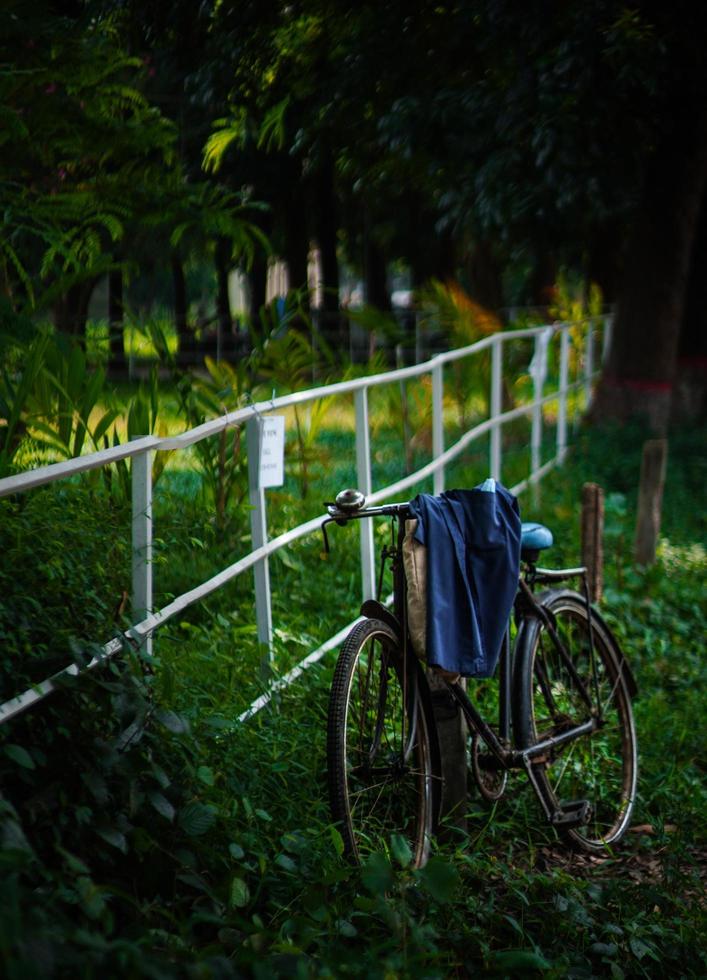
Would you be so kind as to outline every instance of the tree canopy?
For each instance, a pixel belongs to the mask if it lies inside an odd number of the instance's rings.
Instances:
[[[19,296],[36,307],[130,255],[139,262],[139,242],[146,232],[177,270],[190,243],[214,257],[224,275],[233,264],[248,265],[255,299],[264,300],[265,251],[253,245],[267,235],[274,251],[288,262],[291,286],[305,285],[310,245],[320,247],[327,309],[337,310],[340,262],[344,260],[364,277],[367,299],[383,307],[390,301],[386,274],[394,261],[406,265],[416,286],[433,277],[459,279],[475,299],[490,307],[542,302],[563,266],[596,283],[618,310],[608,389],[601,391],[597,410],[631,412],[648,390],[668,392],[665,409],[685,363],[693,374],[704,360],[694,316],[702,317],[694,281],[700,277],[705,171],[705,70],[691,8],[682,0],[668,9],[652,1],[633,8],[614,0],[562,3],[551,0],[403,4],[323,0],[175,3],[168,8],[105,0],[31,4],[15,0],[4,15],[2,84],[4,132],[0,187],[6,219],[1,245],[6,298],[17,308]],[[682,329],[688,295],[693,297],[688,329]],[[244,212],[243,205],[254,200],[266,206]]]
[[[41,308],[75,283],[107,270],[113,244],[120,239],[132,214],[151,206],[149,190],[173,163],[176,133],[173,126],[146,100],[139,87],[140,61],[119,48],[110,26],[65,16],[48,3],[16,3],[5,8],[0,44],[2,48],[0,77],[2,125],[0,167],[0,202],[4,217],[0,251],[6,298],[16,307]]]

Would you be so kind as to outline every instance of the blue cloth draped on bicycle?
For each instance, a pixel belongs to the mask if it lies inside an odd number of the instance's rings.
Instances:
[[[505,488],[491,479],[471,490],[451,490],[440,495],[419,494],[410,504],[411,514],[419,520],[414,538],[427,547],[427,663],[469,677],[490,677],[495,670],[518,582],[520,558],[521,524],[517,499]]]

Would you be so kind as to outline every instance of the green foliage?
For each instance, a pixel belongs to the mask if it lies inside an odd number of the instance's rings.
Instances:
[[[587,285],[578,277],[573,277],[565,270],[561,270],[554,288],[554,294],[553,301],[548,311],[549,316],[553,319],[571,323],[578,323],[588,318],[601,316],[603,304],[600,288],[594,283]]]
[[[441,847],[425,870],[412,872],[405,843],[396,838],[358,874],[341,861],[341,837],[326,813],[323,746],[329,667],[316,667],[246,726],[234,720],[261,688],[249,582],[238,582],[161,633],[153,661],[133,651],[73,684],[0,731],[0,962],[6,976],[434,976],[543,974],[547,976],[704,975],[704,911],[693,866],[704,845],[702,598],[704,519],[696,507],[707,477],[699,435],[673,433],[663,541],[655,569],[635,571],[630,553],[641,434],[629,429],[586,435],[569,469],[542,486],[542,518],[556,530],[558,560],[576,561],[578,487],[587,478],[607,487],[607,611],[637,671],[642,695],[637,707],[643,771],[637,831],[622,852],[590,867],[569,862],[520,786],[490,815],[471,803],[468,837]],[[241,5],[65,5],[6,3],[0,72],[1,321],[27,344],[4,345],[0,398],[0,473],[10,472],[38,449],[62,459],[117,438],[113,404],[81,352],[40,334],[18,313],[47,307],[70,289],[112,268],[120,245],[148,235],[150,252],[208,253],[223,238],[229,260],[248,264],[265,244],[250,193],[309,204],[334,186],[347,214],[345,243],[354,256],[363,238],[429,272],[442,254],[437,240],[495,238],[495,257],[534,259],[550,239],[560,256],[596,249],[607,220],[631,211],[645,162],[675,103],[665,82],[691,45],[685,10],[627,11],[617,4],[569,5],[558,18],[533,18],[507,5],[408,8],[359,4]],[[117,466],[107,483],[84,481],[1,501],[0,660],[3,697],[72,662],[82,663],[121,627],[129,583],[127,466]],[[245,480],[239,433],[233,431],[194,449],[199,473],[166,470],[155,501],[158,598],[170,597],[223,566],[243,546]],[[298,304],[265,309],[253,360],[233,369],[207,361],[208,377],[178,377],[167,339],[152,329],[153,346],[178,383],[183,424],[192,425],[256,398],[260,383],[286,391],[329,369],[331,359]],[[282,673],[357,611],[356,538],[345,531],[337,553],[321,563],[317,545],[303,541],[274,559],[277,672]],[[353,480],[350,434],[325,430],[325,403],[295,414],[294,439],[300,494],[272,493],[272,521],[283,529],[316,512],[310,486],[338,487]],[[155,371],[125,412],[125,437],[162,431],[160,387]],[[477,339],[478,317],[457,296],[439,291],[431,299],[460,343]],[[426,439],[425,399],[414,386],[393,394],[407,452],[413,427]],[[473,377],[457,373],[457,411],[463,423],[487,397],[487,364]],[[376,474],[398,470],[399,439],[386,418],[374,425]],[[175,162],[176,129],[143,95],[151,87],[184,118]],[[569,285],[558,297],[558,314],[575,315],[577,299]],[[127,37],[155,61],[157,75],[125,51]],[[279,246],[291,245],[277,206],[271,219]],[[389,345],[398,340],[397,325],[377,320]],[[196,178],[204,140],[209,183]],[[209,141],[211,114],[228,114]],[[455,470],[468,483],[472,462]]]
[[[281,393],[305,389],[316,379],[326,384],[326,375],[335,368],[335,356],[323,337],[317,331],[303,308],[301,292],[292,291],[283,304],[277,300],[261,310],[261,331],[254,333],[254,349],[251,362],[256,376]],[[309,490],[311,466],[314,462],[321,459],[321,445],[319,439],[327,412],[332,403],[332,398],[322,398],[303,407],[293,405],[295,462],[293,467],[299,480],[302,499],[306,499]]]
[[[106,371],[103,365],[91,365],[82,345],[69,337],[54,333],[49,328],[39,331],[29,343],[9,346],[9,366],[0,379],[0,417],[7,423],[0,428],[0,473],[10,471],[20,458],[24,464],[69,459],[120,443],[121,436],[116,425],[122,414],[121,409],[105,404],[112,399],[106,384]],[[153,365],[146,381],[140,384],[125,406],[124,430],[126,439],[153,434],[166,435],[166,428],[161,418],[158,370]],[[102,471],[104,485],[113,493],[128,501],[130,492],[128,464],[123,460]],[[153,483],[157,482],[170,456],[170,450],[156,454],[153,466]],[[167,352],[169,342],[156,324],[153,328],[153,341],[157,350]],[[94,487],[100,483],[101,473],[93,472],[87,478]]]
[[[202,476],[207,499],[215,508],[216,525],[223,531],[233,519],[247,494],[247,461],[242,445],[243,432],[239,426],[231,429],[224,429],[218,435],[196,443],[194,450]],[[233,411],[245,404],[250,394],[252,381],[248,363],[242,360],[235,367],[225,362],[216,362],[208,357],[204,360],[208,377],[181,378],[180,393],[182,407],[191,427]]]
[[[154,223],[171,228],[170,245],[184,252],[190,248],[199,247],[203,250],[205,242],[223,239],[229,243],[230,258],[249,268],[257,249],[269,254],[270,246],[266,237],[255,223],[250,219],[256,211],[263,210],[263,205],[251,200],[246,192],[234,193],[223,186],[201,182],[175,185],[166,209],[154,213]]]
[[[140,61],[122,51],[107,19],[93,18],[90,30],[81,18],[64,17],[50,5],[14,0],[5,16],[1,44],[0,97],[3,107],[3,153],[0,168],[0,202],[4,217],[0,243],[0,276],[15,311],[45,308],[77,283],[102,274],[111,266],[114,244],[122,237],[135,200],[129,191],[170,165],[175,131],[139,92]]]
[[[150,435],[167,436],[167,428],[162,416],[160,405],[160,392],[158,368],[153,365],[146,381],[141,382],[137,390],[128,401],[125,422],[125,440],[128,441]],[[110,467],[102,470],[105,485],[111,495],[124,502],[131,499],[131,477],[128,461],[119,459]],[[173,450],[160,450],[154,454],[151,477],[154,489],[172,454]],[[120,437],[116,427],[113,434],[113,446],[120,444]],[[107,449],[110,443],[107,437],[103,439]],[[161,343],[167,346],[164,336],[160,335]]]
[[[703,913],[692,897],[700,883],[693,863],[704,845],[701,638],[704,517],[693,504],[705,481],[703,432],[673,433],[659,561],[652,570],[634,570],[631,549],[642,434],[635,429],[582,433],[568,468],[542,482],[540,510],[521,500],[525,518],[543,519],[556,533],[552,561],[577,563],[579,487],[590,478],[607,490],[605,614],[620,637],[638,677],[641,696],[636,705],[642,771],[635,832],[616,853],[584,865],[558,846],[521,777],[491,813],[470,800],[467,833],[441,845],[425,869],[413,871],[405,842],[395,836],[357,872],[342,861],[341,835],[331,826],[326,802],[324,733],[331,662],[316,665],[245,725],[235,719],[263,689],[249,580],[239,580],[158,633],[153,660],[134,650],[62,688],[46,702],[0,728],[0,865],[0,961],[7,976],[92,976],[99,972],[143,976],[309,976],[588,975],[650,975],[655,963],[674,975],[699,976]],[[2,502],[0,590],[1,695],[6,698],[73,661],[82,663],[123,626],[129,576],[127,497],[73,481]],[[203,502],[226,488],[225,516],[238,514],[238,452],[211,462],[213,476],[169,468],[162,474],[154,505],[158,604],[231,562],[243,529],[224,534]],[[356,528],[343,528],[324,563],[317,542],[300,541],[272,561],[277,676],[284,673],[357,612]],[[254,362],[233,368],[208,362],[208,376],[182,378],[181,405],[190,404],[189,425],[244,403],[254,382],[300,385],[311,369],[311,344],[272,310]],[[354,438],[320,426],[308,462],[308,480],[325,495],[354,478],[346,469]],[[165,407],[155,374],[126,413],[129,435],[155,431]],[[269,498],[273,534],[315,514],[321,506],[286,487]],[[399,473],[390,411],[371,402],[380,471]],[[68,348],[50,397],[82,389],[69,375],[79,364]],[[152,341],[168,364],[169,347],[158,331]],[[293,374],[280,374],[283,355]]]
[[[657,9],[627,12],[619,3],[601,2],[588,11],[580,4],[568,4],[557,18],[532,17],[525,8],[494,4],[482,9],[424,4],[406,12],[403,34],[398,9],[346,3],[309,2],[295,7],[265,8],[255,17],[252,9],[215,5],[211,28],[221,41],[214,53],[223,67],[225,116],[219,113],[204,153],[207,166],[216,167],[226,159],[242,174],[255,174],[274,201],[279,199],[278,186],[294,173],[303,194],[324,185],[327,153],[336,161],[336,190],[346,209],[345,223],[352,261],[361,238],[375,242],[390,258],[402,256],[429,277],[443,252],[437,242],[446,235],[464,250],[492,240],[494,258],[506,267],[519,264],[519,255],[530,267],[551,250],[577,265],[579,252],[591,249],[608,219],[626,214],[635,203],[638,178],[666,108],[665,94],[681,53],[695,55],[683,21]],[[276,135],[269,159],[257,150],[272,130]]]
[[[101,410],[106,384],[105,370],[100,366],[89,371],[86,355],[80,346],[60,336],[54,336],[44,347],[42,371],[37,376],[30,404],[30,430],[34,441],[64,459],[76,457],[86,450],[95,452],[102,447],[102,439],[107,435],[119,413],[116,409]]]
[[[421,293],[419,298],[423,328],[429,333],[441,331],[449,347],[458,348],[468,346],[504,328],[495,314],[488,311],[475,301],[455,282],[443,283],[433,279]],[[484,352],[471,359],[454,363],[449,371],[452,396],[456,404],[461,427],[466,429],[471,418],[478,414],[487,417],[490,410],[491,362],[490,352]]]
[[[123,528],[127,513],[96,496],[92,489],[67,485],[40,490],[17,499],[5,498],[0,501],[3,517],[0,527],[4,560],[1,567],[0,636],[2,643],[2,693],[5,698],[19,692],[23,685],[40,680],[71,661],[73,654],[72,639],[88,641],[101,637],[108,639],[117,625],[117,612],[129,587],[129,561]]]
[[[181,958],[186,944],[173,923],[185,912],[192,915],[195,930],[199,920],[225,909],[233,875],[231,858],[223,866],[221,881],[204,878],[191,848],[205,834],[218,835],[219,807],[208,801],[209,789],[198,775],[204,771],[195,743],[173,713],[167,718],[155,708],[150,690],[150,678],[139,658],[128,658],[120,668],[116,665],[62,692],[47,706],[40,724],[13,723],[14,735],[21,737],[36,773],[37,785],[25,779],[26,759],[6,750],[1,767],[4,793],[15,802],[0,802],[3,848],[2,922],[22,924],[15,932],[5,929],[0,940],[0,958],[6,976],[92,975],[100,966],[144,976],[160,976],[169,962]],[[151,922],[151,941],[130,942],[122,933],[130,920]],[[68,711],[78,719],[69,733],[64,720]],[[39,883],[44,897],[40,902],[30,900]]]
[[[27,431],[27,424],[31,411],[30,404],[33,393],[44,370],[44,357],[50,340],[45,333],[33,338],[24,349],[6,347],[6,359],[0,377],[0,447],[0,475],[6,475],[12,467],[15,456],[20,448]]]

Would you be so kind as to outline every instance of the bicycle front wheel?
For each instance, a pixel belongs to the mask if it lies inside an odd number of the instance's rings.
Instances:
[[[546,800],[557,808],[582,801],[589,803],[584,824],[566,829],[566,835],[583,850],[596,853],[617,842],[628,828],[635,799],[637,779],[637,748],[627,669],[615,639],[599,615],[591,610],[591,637],[586,603],[580,595],[569,590],[549,594],[542,602],[554,627],[555,635],[536,617],[526,622],[519,646],[515,733],[520,747],[525,749],[593,719],[596,725],[592,732],[548,750],[541,764],[535,764],[535,773]]]
[[[421,867],[428,857],[435,820],[437,798],[431,738],[433,721],[423,702],[424,678],[414,657],[409,655],[406,664],[397,636],[386,623],[370,619],[357,624],[346,639],[339,656],[330,693],[327,754],[329,793],[333,818],[340,827],[347,856],[358,864],[373,851],[405,847],[395,835],[407,842],[412,866]]]

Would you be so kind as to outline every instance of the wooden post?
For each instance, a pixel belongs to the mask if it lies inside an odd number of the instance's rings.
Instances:
[[[467,823],[466,816],[468,794],[467,789],[467,768],[466,747],[467,727],[460,708],[449,691],[446,683],[439,678],[434,670],[427,670],[427,676],[431,691],[439,741],[442,769],[442,779],[441,818],[446,824],[447,832],[453,828],[466,832]],[[442,839],[449,836],[443,827],[440,835]]]
[[[586,483],[582,489],[581,540],[582,563],[587,569],[587,578],[591,602],[600,602],[603,589],[603,536],[604,514],[604,495],[603,490],[598,484]]]
[[[637,519],[634,552],[636,564],[649,565],[654,564],[661,519],[662,498],[665,480],[668,445],[666,439],[647,440],[643,446],[643,450],[640,477]]]

